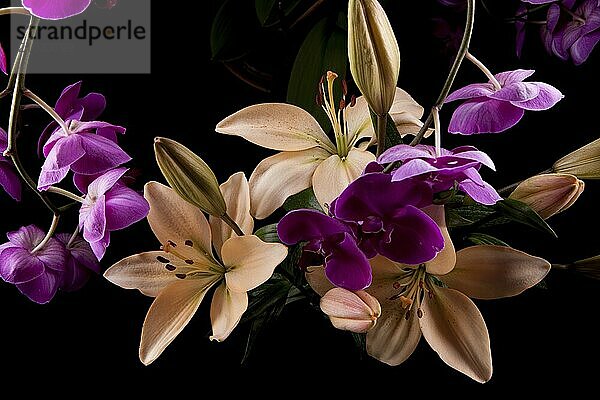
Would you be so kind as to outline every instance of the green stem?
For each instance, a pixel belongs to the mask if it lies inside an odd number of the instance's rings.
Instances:
[[[60,220],[60,216],[59,214],[55,214],[54,213],[52,222],[50,227],[46,235],[42,241],[31,251],[32,255],[44,248],[50,239],[51,239],[55,232],[58,226],[58,224]]]
[[[413,140],[410,144],[412,146],[418,145],[433,122],[433,114],[436,107],[440,111],[445,101],[449,94],[455,79],[460,69],[462,62],[467,54],[473,32],[473,29],[475,17],[475,0],[467,0],[467,15],[463,37],[457,54],[440,94],[426,120],[421,128]]]
[[[47,192],[56,194],[61,195],[70,199],[76,201],[83,204],[84,198],[64,189],[58,187],[50,186],[47,190]]]
[[[68,128],[65,122],[61,116],[50,106],[43,100],[33,92],[25,88],[23,95],[33,101],[51,116],[60,126],[62,130],[66,133],[68,133]]]
[[[76,238],[78,237],[79,233],[79,225],[77,225],[71,237],[66,246],[67,249],[70,249]]]
[[[469,52],[467,51],[465,58],[472,62],[476,67],[482,71],[493,85],[496,91],[500,90],[502,87],[501,85],[490,70],[480,61],[474,56]]]
[[[229,225],[238,236],[242,236],[246,235],[244,233],[237,223],[226,213],[220,218],[228,225]]]
[[[377,151],[376,155],[379,156],[386,150],[386,146],[385,141],[386,143],[387,121],[388,115],[386,114],[382,116],[377,115],[377,124],[376,128],[377,142]]]
[[[0,15],[7,15],[11,14],[13,15],[17,14],[24,15],[30,15],[30,14],[25,8],[21,7],[6,7],[0,9]]]

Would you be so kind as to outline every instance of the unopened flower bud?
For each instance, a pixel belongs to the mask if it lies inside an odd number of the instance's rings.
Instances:
[[[542,218],[546,219],[569,208],[579,197],[584,189],[584,182],[580,180],[575,176],[568,174],[561,173],[559,174],[543,174],[532,177],[522,182],[512,193],[509,198],[520,201],[526,204],[538,213]]]
[[[353,292],[340,288],[335,288],[328,291],[321,299],[320,305],[321,309],[330,319],[333,325],[338,329],[345,330],[357,333],[364,333],[374,327],[378,318],[381,314],[381,307],[377,299],[364,291]]]
[[[553,166],[553,171],[559,173],[566,173],[574,175],[581,179],[600,179],[600,138],[559,159]]]
[[[387,115],[393,103],[400,67],[400,53],[397,41],[387,16],[385,12],[377,0],[350,0],[348,11],[348,53],[351,71],[355,82],[374,113],[380,116]]]
[[[212,170],[202,159],[187,148],[174,140],[163,138],[156,138],[154,146],[157,162],[165,178],[174,191],[185,200],[211,215],[221,217],[227,212],[226,205],[217,180]]]

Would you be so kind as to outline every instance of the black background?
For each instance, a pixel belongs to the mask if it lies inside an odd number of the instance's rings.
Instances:
[[[401,397],[410,386],[426,391],[444,385],[477,387],[469,379],[447,367],[423,341],[408,362],[394,369],[372,360],[361,360],[349,334],[334,330],[324,318],[300,302],[290,306],[258,343],[256,352],[246,367],[240,367],[248,326],[241,325],[225,343],[212,343],[207,339],[210,330],[207,303],[178,338],[151,367],[142,367],[137,355],[141,325],[151,300],[134,291],[125,291],[96,276],[81,292],[70,294],[59,293],[50,305],[34,305],[10,285],[0,284],[0,369],[2,373],[38,377],[59,373],[56,391],[85,375],[84,383],[115,375],[122,379],[140,378],[148,382],[158,376],[179,385],[189,382],[230,382],[233,377],[261,376],[254,384],[256,389],[282,379],[300,390],[315,382],[337,389],[390,390]],[[310,22],[271,43],[271,56],[263,61],[277,74],[272,94],[259,93],[234,77],[210,57],[209,32],[217,1],[208,1],[192,13],[183,2],[169,6],[153,2],[153,62],[151,75],[28,76],[28,86],[51,104],[65,86],[83,78],[85,92],[96,91],[106,94],[109,106],[103,119],[129,128],[121,144],[135,158],[132,165],[142,170],[138,188],[147,180],[162,180],[153,158],[152,138],[164,135],[183,142],[202,156],[214,169],[221,182],[240,169],[248,175],[260,160],[272,153],[237,138],[220,136],[213,131],[217,122],[242,107],[259,102],[284,100],[290,66]],[[518,298],[478,303],[490,330],[495,376],[483,389],[527,387],[538,389],[556,385],[572,387],[589,383],[599,369],[594,365],[599,356],[597,315],[599,283],[568,273],[552,273],[547,280],[549,290],[533,289]],[[522,60],[514,55],[514,27],[487,16],[480,8],[471,51],[495,72],[519,68],[537,69],[533,79],[551,83],[565,93],[565,99],[549,112],[528,112],[520,124],[506,133],[473,137],[445,136],[444,147],[472,143],[492,156],[499,172],[485,171],[484,177],[498,188],[548,168],[557,158],[597,137],[600,50],[593,53],[589,61],[579,68],[546,55],[535,28],[530,31]],[[433,34],[432,18],[445,11],[432,0],[391,2],[389,13],[401,47],[402,65],[399,84],[427,108],[436,98],[451,61]],[[560,263],[600,254],[598,202],[600,183],[589,181],[581,198],[570,211],[551,220],[560,241],[520,226],[497,234],[515,247]],[[47,229],[51,217],[31,192],[25,192],[24,200],[17,205],[1,194],[0,233],[32,223]],[[144,221],[130,229],[112,234],[112,245],[102,263],[104,268],[128,255],[157,248],[158,244]],[[48,120],[37,111],[28,111],[29,124],[22,133],[20,149],[30,171],[36,171],[40,162],[32,155],[38,133]],[[459,76],[458,85],[484,80],[480,72],[467,63]],[[518,2],[488,1],[495,8],[510,13]],[[76,220],[72,216],[60,228],[71,232]],[[4,98],[2,124],[6,129],[8,100]],[[320,13],[332,12],[340,2],[331,1]],[[441,114],[447,124],[453,104]]]

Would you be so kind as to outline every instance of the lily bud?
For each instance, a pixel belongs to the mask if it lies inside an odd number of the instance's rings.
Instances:
[[[596,256],[586,259],[577,261],[572,264],[568,266],[568,269],[582,274],[590,278],[600,280],[600,256]]]
[[[385,12],[377,0],[350,0],[348,8],[348,53],[351,71],[354,80],[373,112],[380,116],[387,115],[393,103],[400,67],[400,53],[397,41],[389,21]]]
[[[600,138],[590,143],[571,153],[557,161],[553,166],[553,172],[566,173],[574,175],[581,179],[600,179]]]
[[[227,208],[216,177],[210,167],[198,156],[182,144],[170,139],[160,137],[155,139],[154,147],[157,162],[162,173],[169,184],[178,195],[190,203],[198,207],[203,211],[218,218],[226,214]]]
[[[330,319],[332,323],[337,329],[350,331],[356,333],[364,333],[374,327],[378,318],[381,314],[381,307],[377,299],[364,291],[353,292],[340,288],[335,288],[328,291],[321,299],[320,305],[321,309]]]
[[[569,208],[579,197],[583,191],[585,184],[574,175],[560,173],[562,174],[545,174],[532,177],[522,182],[512,193],[509,198],[520,201],[528,205],[539,214],[542,218],[546,219]]]

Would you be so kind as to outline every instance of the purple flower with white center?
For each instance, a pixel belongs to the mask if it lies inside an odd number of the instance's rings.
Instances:
[[[54,109],[61,118],[67,123],[72,120],[87,122],[96,120],[104,111],[106,107],[106,99],[102,94],[92,92],[80,98],[82,80],[65,88],[57,101]],[[60,128],[56,121],[52,121],[43,131],[38,141],[38,152],[42,155],[42,148],[52,134]]]
[[[483,133],[493,133],[502,132],[516,125],[524,115],[525,110],[537,111],[550,109],[564,97],[560,91],[551,85],[541,82],[523,82],[536,71],[519,69],[519,70],[503,72],[495,75],[496,82],[489,81],[485,83],[472,84],[457,90],[448,96],[446,103],[458,100],[467,100],[454,111],[448,128],[449,132],[467,135]]]
[[[378,162],[383,163],[402,162],[401,166],[392,172],[392,181],[399,182],[416,179],[421,180],[429,184],[435,194],[452,188],[456,184],[460,190],[466,193],[477,202],[487,205],[492,205],[502,199],[495,189],[481,178],[478,170],[484,165],[495,171],[495,165],[488,155],[470,146],[463,146],[451,150],[441,149],[441,155],[437,157],[434,146],[418,145],[414,147],[406,145],[399,145],[389,149],[379,157]]]
[[[90,175],[102,173],[119,166],[131,160],[130,156],[121,149],[115,142],[116,135],[125,133],[125,128],[99,121],[85,122],[73,120],[68,123],[68,132],[61,128],[52,134],[43,149],[43,153],[46,158],[38,182],[38,189],[43,190],[63,180],[70,170],[77,174]]]
[[[354,225],[358,227],[359,246],[368,258],[380,254],[394,261],[405,264],[416,265],[429,261],[444,247],[444,241],[438,226],[429,216],[419,209],[432,205],[432,191],[428,185],[415,180],[406,180],[402,182],[394,182],[389,174],[371,173],[362,176],[349,185],[332,205],[331,212],[338,219]]]
[[[309,242],[303,247],[304,252],[314,253],[323,257],[326,277],[336,286],[355,291],[364,289],[370,285],[372,280],[371,267],[367,258],[358,246],[355,234],[352,228],[341,221],[314,210],[296,210],[287,214],[278,224],[278,234],[284,244],[293,245],[302,242]]]
[[[149,211],[149,204],[140,194],[118,182],[128,170],[125,168],[118,168],[105,173],[93,181],[89,186],[79,214],[79,226],[84,238],[90,245],[93,252],[98,260],[102,259],[110,242],[110,232],[123,229],[145,218]]]
[[[48,303],[53,298],[60,286],[67,256],[64,245],[54,238],[50,239],[43,248],[33,253],[32,252],[44,239],[46,233],[36,226],[21,227],[18,231],[7,233],[8,242],[0,246],[0,276],[5,282],[13,284],[26,296],[31,300],[40,304]]]
[[[56,239],[62,243],[66,249],[66,260],[60,286],[60,289],[69,292],[77,291],[85,285],[92,275],[100,273],[100,265],[89,244],[79,235],[72,239],[72,234],[62,233],[55,235]]]
[[[2,71],[6,76],[8,72],[7,67],[7,61],[6,54],[1,44],[0,45],[0,71]]]
[[[3,152],[7,149],[8,143],[8,134],[0,127],[0,184],[7,194],[9,194],[15,201],[20,201],[21,197],[21,181],[17,174],[11,161],[2,156]]]
[[[92,0],[23,0],[22,2],[24,7],[35,16],[42,19],[53,20],[65,19],[82,13],[90,6]]]

